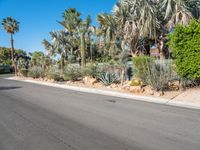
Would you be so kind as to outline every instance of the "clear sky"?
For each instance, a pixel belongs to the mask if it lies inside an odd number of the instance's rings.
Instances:
[[[83,19],[89,14],[91,15],[93,20],[93,24],[96,25],[96,14],[103,12],[110,12],[117,0],[0,0],[0,22],[4,18],[10,16],[16,19],[20,22],[20,31],[14,35],[15,44],[15,48],[20,48],[25,50],[29,52],[37,50],[45,50],[41,43],[44,38],[49,38],[49,32],[54,30],[63,29],[56,21],[62,20],[62,14],[64,10],[71,7],[75,8],[82,13]],[[0,30],[0,46],[10,47],[9,40],[9,36],[3,29],[2,24]]]

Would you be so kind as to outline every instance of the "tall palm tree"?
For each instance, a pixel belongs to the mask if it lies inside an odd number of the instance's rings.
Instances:
[[[80,15],[81,17],[81,13],[80,13],[74,8],[70,8],[64,11],[63,16],[62,16],[64,20],[60,22],[59,22],[71,35],[75,32],[77,32],[77,28],[80,24],[82,20],[81,21]]]
[[[86,33],[89,32],[91,25],[90,27],[91,22],[91,18],[89,15],[84,22],[80,17],[81,14],[74,8],[70,8],[66,10],[65,11],[63,14],[63,21],[59,22],[70,34],[72,36],[77,39],[79,39],[80,43],[80,48],[79,46],[80,51],[81,61],[81,66],[83,66],[83,68],[86,64]]]
[[[10,34],[10,38],[11,50],[11,56],[12,64],[14,67],[14,45],[13,34],[14,34],[19,31],[19,22],[16,20],[10,17],[6,17],[8,18],[4,18],[2,22],[2,26],[3,25],[6,32]]]

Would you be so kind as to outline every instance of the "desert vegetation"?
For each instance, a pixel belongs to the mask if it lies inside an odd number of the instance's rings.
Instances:
[[[36,51],[29,54],[24,53],[20,55],[14,49],[12,35],[19,30],[19,23],[15,20],[11,18],[4,19],[2,23],[5,29],[11,36],[11,46],[10,53],[4,50],[0,53],[11,59],[5,59],[1,57],[1,63],[12,64],[16,64],[18,75],[25,76],[29,76],[35,78],[42,78],[47,80],[81,82],[86,84],[86,82],[93,84],[100,82],[105,86],[124,88],[134,92],[143,92],[147,86],[152,91],[158,91],[163,94],[166,90],[177,90],[184,86],[198,85],[200,77],[200,22],[199,18],[200,14],[200,2],[197,0],[120,0],[115,5],[111,13],[101,13],[96,18],[99,26],[93,26],[91,18],[89,14],[84,21],[80,12],[74,8],[69,8],[64,11],[62,15],[62,19],[58,22],[64,29],[50,32],[49,36],[51,40],[44,39],[42,42],[47,52]],[[12,22],[12,26],[10,27],[7,22]]]

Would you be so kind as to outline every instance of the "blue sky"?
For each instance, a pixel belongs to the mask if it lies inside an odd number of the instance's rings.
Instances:
[[[49,32],[53,30],[63,29],[56,21],[62,20],[62,14],[64,10],[71,7],[75,8],[82,13],[83,19],[89,14],[91,15],[93,20],[93,24],[96,24],[96,18],[95,18],[98,13],[105,12],[109,13],[117,0],[0,0],[0,22],[4,18],[10,16],[16,19],[20,22],[20,31],[14,35],[15,44],[15,48],[20,48],[25,50],[29,52],[37,50],[45,50],[41,42],[45,38],[49,38]],[[0,46],[10,47],[9,42],[9,35],[4,31],[2,25],[0,28]]]

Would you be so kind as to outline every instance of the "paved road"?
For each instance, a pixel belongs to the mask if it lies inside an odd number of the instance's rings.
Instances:
[[[6,80],[0,77],[0,150],[200,150],[200,111],[181,108],[137,101],[92,94],[84,93],[61,89],[44,86],[28,83]]]

